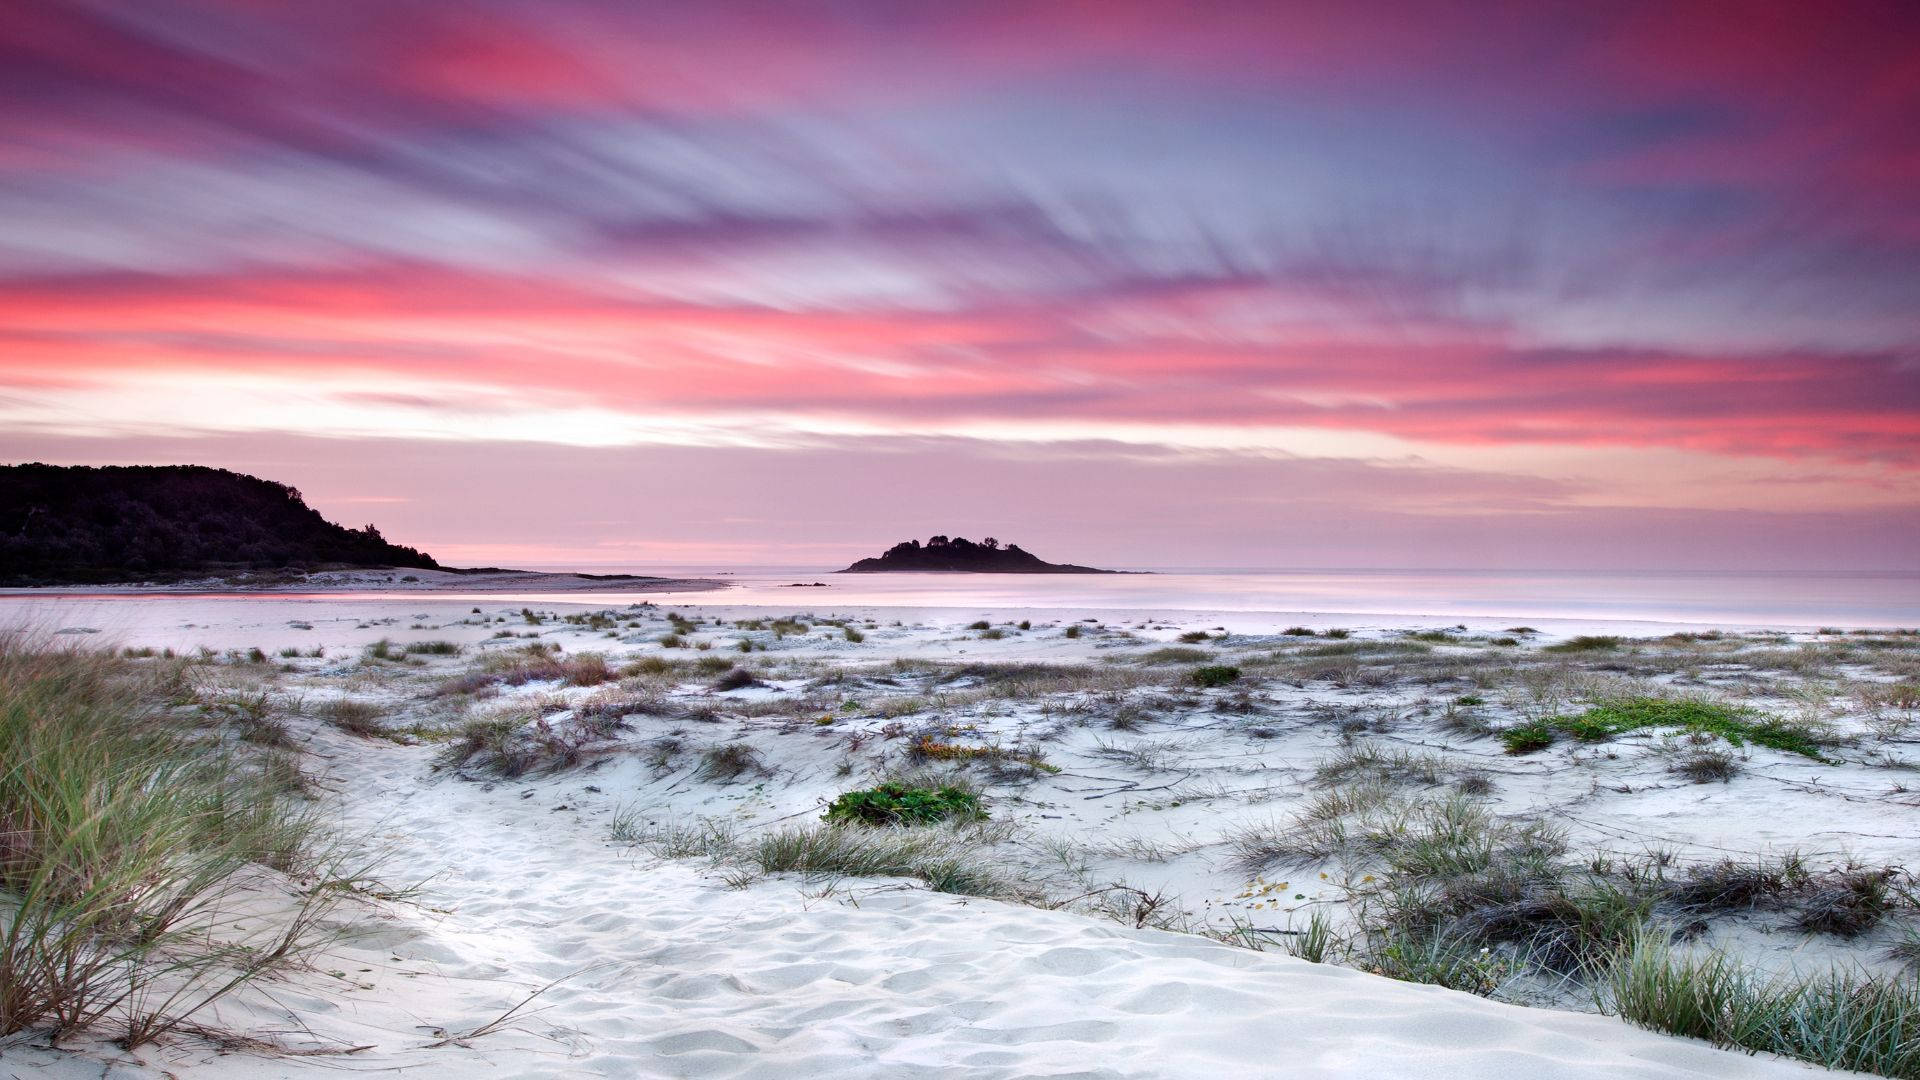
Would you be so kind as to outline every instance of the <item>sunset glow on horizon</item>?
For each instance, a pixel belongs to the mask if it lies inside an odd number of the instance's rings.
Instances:
[[[1920,569],[1920,7],[1896,2],[1708,4],[887,3],[335,2],[0,0],[0,457],[9,462],[214,464],[297,485],[322,512],[462,564],[840,564],[912,535],[995,533],[1048,557],[1118,565]]]

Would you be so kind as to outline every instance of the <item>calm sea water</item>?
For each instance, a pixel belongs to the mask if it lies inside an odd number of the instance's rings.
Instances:
[[[833,604],[915,608],[1041,608],[1312,613],[1582,619],[1801,626],[1920,626],[1920,573],[1767,573],[1433,570],[1168,570],[1136,575],[821,574],[817,569],[761,568],[746,570],[682,567],[672,573],[720,575],[735,586],[723,593],[687,594],[687,600],[773,607]],[[824,582],[827,588],[792,588],[794,583]]]
[[[832,574],[813,568],[650,567],[631,567],[631,572],[683,577],[714,577],[733,586],[725,590],[678,593],[414,593],[50,595],[31,591],[0,596],[0,624],[111,627],[139,637],[149,630],[232,624],[267,628],[293,619],[368,618],[364,604],[376,601],[399,612],[462,616],[470,606],[575,605],[607,607],[642,601],[690,606],[783,609],[794,612],[830,612],[858,608],[896,609],[898,618],[1009,617],[1048,612],[1132,618],[1183,614],[1248,631],[1292,625],[1445,625],[1456,620],[1482,630],[1524,621],[1569,634],[1593,623],[1618,624],[1618,633],[1653,633],[1662,627],[1920,627],[1920,573],[1686,573],[1434,570],[1170,570],[1133,575]],[[605,573],[628,568],[594,567]]]

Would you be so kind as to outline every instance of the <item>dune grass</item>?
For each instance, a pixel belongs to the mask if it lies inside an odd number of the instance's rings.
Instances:
[[[764,872],[861,877],[902,877],[920,880],[934,891],[975,896],[1012,898],[1020,891],[1016,881],[981,855],[976,844],[965,832],[931,828],[866,828],[850,825],[793,826],[762,834],[743,849],[744,858]]]
[[[1607,1008],[1631,1022],[1655,1030],[1702,1039],[1717,1045],[1796,1058],[1834,1069],[1854,1070],[1903,1079],[1920,1078],[1920,981],[1845,972],[1802,978],[1762,978],[1718,954],[1690,957],[1677,954],[1661,937],[1643,936],[1612,967],[1607,978]]]
[[[164,1036],[224,996],[294,962],[326,940],[318,925],[343,892],[322,886],[344,872],[314,819],[286,790],[284,768],[267,768],[213,731],[193,727],[193,710],[169,707],[187,676],[183,661],[137,662],[108,653],[56,648],[17,634],[0,637],[0,1036],[41,1029],[53,1037],[102,1028],[130,1048]],[[262,911],[276,872],[293,878],[278,909]]]

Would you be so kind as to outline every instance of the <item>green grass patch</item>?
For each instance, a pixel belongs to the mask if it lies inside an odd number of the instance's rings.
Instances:
[[[1603,742],[1621,735],[1645,729],[1666,728],[1717,736],[1735,747],[1751,743],[1825,762],[1820,743],[1804,728],[1785,723],[1750,708],[1688,699],[1628,698],[1598,704],[1577,715],[1554,716],[1505,729],[1498,735],[1510,754],[1530,753],[1550,746],[1561,733],[1584,742]]]
[[[873,825],[924,825],[953,820],[978,821],[988,817],[977,794],[959,787],[922,788],[888,781],[873,788],[846,792],[837,797],[822,817],[829,822],[854,822]]]
[[[1596,705],[1577,716],[1550,718],[1546,723],[1582,741],[1598,742],[1638,730],[1653,728],[1675,728],[1690,732],[1716,735],[1737,747],[1750,743],[1823,761],[1821,747],[1805,729],[1778,721],[1750,708],[1688,699],[1628,698]]]
[[[1547,721],[1533,721],[1505,729],[1498,734],[1508,753],[1521,754],[1544,749],[1555,741],[1555,730]]]

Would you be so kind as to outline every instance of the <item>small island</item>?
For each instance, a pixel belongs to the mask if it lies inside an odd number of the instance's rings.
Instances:
[[[1002,546],[996,538],[988,537],[977,543],[966,538],[935,535],[923,545],[917,540],[905,541],[889,549],[881,556],[859,560],[838,573],[916,572],[1016,573],[1043,574],[1115,574],[1123,572],[1070,564],[1049,564],[1014,544]]]

